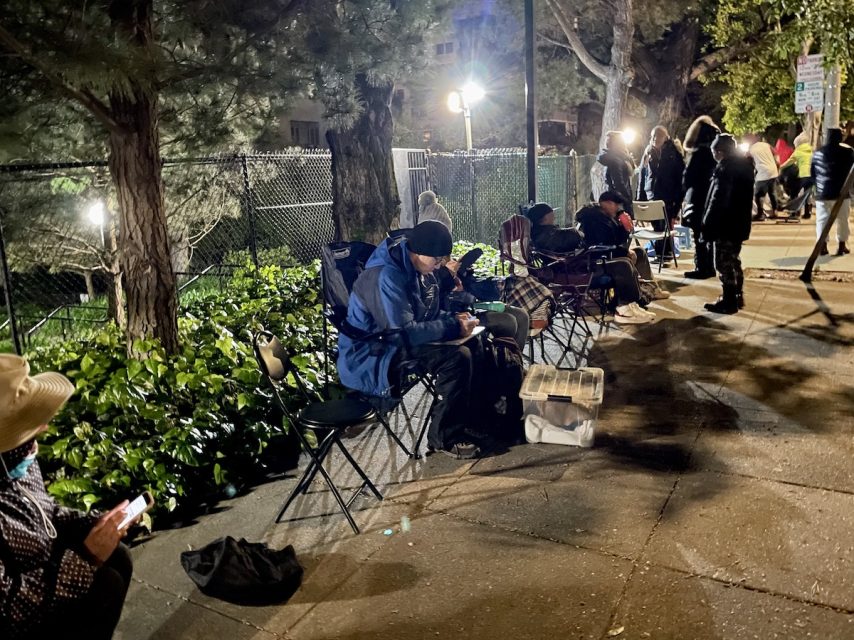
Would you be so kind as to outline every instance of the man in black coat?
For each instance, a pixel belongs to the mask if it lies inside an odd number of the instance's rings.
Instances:
[[[706,202],[701,231],[702,240],[713,243],[714,264],[723,286],[723,294],[716,302],[704,304],[706,309],[717,313],[734,314],[743,306],[743,273],[740,260],[741,244],[750,237],[754,183],[754,167],[753,160],[739,152],[734,137],[728,134],[719,134],[710,147],[718,164],[714,171]]]
[[[815,184],[816,213],[817,217],[816,231],[818,240],[837,199],[844,198],[836,220],[836,233],[838,244],[836,255],[840,256],[851,252],[846,245],[850,234],[849,229],[850,199],[849,194],[842,194],[842,188],[854,161],[854,149],[842,143],[843,133],[841,129],[832,128],[827,131],[826,144],[813,154],[811,162],[811,176]],[[828,253],[826,240],[821,251],[823,255]]]
[[[712,153],[710,146],[720,131],[709,116],[700,116],[692,123],[687,131],[684,144],[689,154],[682,180],[684,205],[681,222],[692,230],[695,248],[694,259],[694,270],[685,273],[684,277],[692,279],[706,279],[715,276],[712,248],[710,244],[701,240],[701,226],[712,175],[717,165]]]
[[[636,200],[641,201],[660,200],[664,202],[666,214],[671,227],[679,214],[682,197],[682,178],[685,166],[682,156],[665,127],[656,125],[651,132],[649,144],[645,150],[640,165],[640,177]],[[655,241],[656,255],[666,257],[672,254],[672,246],[664,247],[664,241]],[[655,220],[652,227],[657,231],[664,231],[664,222]]]
[[[622,199],[624,210],[632,215],[631,177],[634,171],[634,164],[626,146],[621,131],[609,131],[606,135],[605,149],[601,151],[597,159],[599,163],[606,167],[605,178],[608,191],[617,193]]]

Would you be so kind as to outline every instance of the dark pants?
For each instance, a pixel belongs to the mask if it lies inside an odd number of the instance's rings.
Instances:
[[[656,255],[659,259],[672,257],[674,253],[673,248],[672,237],[666,240],[658,240],[653,243]],[[677,200],[664,200],[665,206],[665,210],[670,228],[672,229],[675,221],[679,214],[681,202]],[[665,222],[662,220],[654,220],[652,226],[654,231],[661,232],[665,230]]]
[[[97,568],[92,585],[86,595],[62,612],[57,612],[36,637],[57,639],[64,638],[86,640],[110,640],[120,617],[130,582],[133,569],[131,556],[127,547],[121,543],[103,566]]]
[[[640,300],[641,294],[638,282],[638,275],[629,258],[616,258],[605,262],[604,266],[598,266],[595,271],[592,283],[594,287],[608,286],[614,288],[617,306],[625,305]]]
[[[464,430],[469,424],[469,408],[474,362],[480,351],[479,339],[475,338],[462,345],[422,345],[411,350],[409,356],[417,361],[435,377],[436,390],[439,398],[434,408],[427,434],[428,445],[433,449],[447,449],[455,444],[466,440]],[[389,378],[396,379],[397,374],[395,362],[393,360]]]
[[[740,258],[740,251],[743,243],[727,240],[718,240],[714,242],[714,256],[715,268],[724,287],[728,287],[739,288],[743,280],[743,273]]]
[[[800,186],[799,193],[802,193],[807,190],[814,186],[814,182],[812,177],[804,177],[800,179]],[[804,205],[804,213],[811,215],[812,209],[811,197],[805,200]]]
[[[692,229],[695,250],[694,257],[694,266],[696,271],[710,275],[715,272],[712,243],[706,242],[700,240],[700,229]]]
[[[764,212],[764,199],[767,194],[771,204],[772,216],[778,209],[778,204],[775,191],[776,177],[768,180],[756,181],[754,188],[754,197],[757,209],[757,214],[761,216]]]

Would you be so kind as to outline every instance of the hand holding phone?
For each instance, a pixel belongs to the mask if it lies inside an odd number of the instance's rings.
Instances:
[[[124,510],[125,515],[117,527],[120,530],[125,528],[131,524],[140,516],[147,511],[153,506],[154,502],[152,494],[146,491],[132,501]]]

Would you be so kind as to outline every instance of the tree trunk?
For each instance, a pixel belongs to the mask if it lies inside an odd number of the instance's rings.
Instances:
[[[124,307],[123,292],[121,281],[121,277],[119,273],[110,271],[105,273],[105,277],[107,284],[108,318],[112,319],[120,329],[125,327],[126,320]]]
[[[111,131],[109,166],[116,190],[120,213],[121,275],[127,306],[126,332],[129,352],[140,357],[133,345],[134,340],[157,338],[169,354],[178,351],[177,320],[177,288],[171,263],[166,221],[159,144],[157,94],[153,86],[141,80],[110,94],[110,112],[119,127]],[[152,28],[153,0],[111,0],[110,15],[117,30],[127,38],[130,44],[145,49],[155,47]]]
[[[356,83],[362,98],[364,111],[352,128],[342,131],[331,129],[325,134],[332,153],[333,201],[333,219],[336,240],[361,240],[377,244],[384,239],[394,218],[399,215],[400,202],[395,178],[391,148],[392,144],[393,123],[390,107],[393,85],[371,86],[364,74],[359,74]]]
[[[661,125],[667,128],[671,135],[676,136],[672,129],[681,114],[687,88],[691,78],[699,33],[699,22],[695,16],[687,16],[684,20],[674,25],[667,37],[663,50],[658,54],[655,67],[649,70],[650,80],[649,95],[646,103],[649,110],[648,120],[651,126]]]
[[[109,166],[115,184],[120,210],[121,250],[123,286],[127,304],[127,320],[126,331],[130,350],[134,339],[158,338],[168,353],[174,353],[178,350],[177,327],[177,289],[171,261],[166,224],[157,123],[156,98],[140,91],[129,97],[113,95],[111,99],[112,113],[130,131],[124,134],[111,133]]]
[[[96,295],[94,287],[93,276],[93,272],[89,271],[83,273],[87,292],[87,296],[90,302],[94,302]]]
[[[613,41],[611,49],[611,56],[605,80],[606,89],[600,141],[600,148],[604,148],[607,132],[621,128],[629,88],[633,79],[633,70],[631,57],[634,31],[634,25],[632,13],[632,0],[615,0],[613,5],[614,11]],[[605,190],[604,167],[596,162],[590,172],[595,197]]]

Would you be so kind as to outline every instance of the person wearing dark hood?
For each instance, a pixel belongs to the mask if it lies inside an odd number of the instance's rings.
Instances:
[[[128,550],[120,542],[131,523],[123,523],[128,502],[123,502],[104,515],[87,514],[58,505],[46,490],[36,455],[38,450],[36,440],[74,391],[74,385],[60,373],[46,372],[31,377],[26,359],[10,354],[0,354],[0,636],[6,640],[21,638],[63,638],[110,639],[119,619],[132,575],[132,562]]]
[[[338,371],[342,383],[347,387],[375,397],[393,397],[397,391],[395,383],[398,379],[403,345],[407,348],[409,356],[421,362],[435,377],[439,398],[433,410],[427,436],[429,448],[459,459],[471,459],[482,455],[471,429],[469,410],[476,341],[471,343],[440,345],[432,343],[469,337],[479,321],[467,313],[454,313],[442,309],[441,287],[436,275],[453,246],[451,234],[446,226],[434,220],[428,220],[411,229],[402,240],[389,238],[378,246],[354,284],[348,307],[347,322],[356,329],[369,333],[400,329],[402,342],[386,341],[379,343],[353,339],[344,333],[339,333]]]
[[[707,279],[715,276],[712,247],[710,243],[702,241],[700,233],[706,201],[713,173],[717,165],[710,147],[720,131],[709,116],[699,116],[689,127],[684,141],[685,149],[689,153],[682,180],[683,202],[682,223],[692,230],[695,248],[694,259],[694,270],[685,273],[684,277],[691,279]]]
[[[753,159],[740,153],[734,137],[728,134],[719,134],[711,144],[711,149],[717,162],[707,197],[701,230],[702,239],[713,244],[714,263],[722,284],[723,293],[716,302],[703,305],[707,310],[717,313],[734,314],[744,306],[743,289],[744,278],[740,260],[740,253],[743,242],[750,238],[755,171]]]
[[[621,131],[609,131],[606,135],[605,147],[596,160],[606,168],[605,179],[608,191],[617,193],[623,199],[625,211],[632,217],[632,200],[631,177],[634,171],[634,164],[629,154]]]
[[[649,144],[645,150],[640,165],[640,178],[638,186],[637,201],[663,200],[669,223],[672,227],[680,211],[682,199],[682,180],[685,164],[682,156],[665,127],[656,125],[651,132]],[[665,258],[672,253],[672,247],[664,247],[664,240],[655,242],[656,254]],[[664,222],[655,220],[652,227],[657,231],[664,231]]]
[[[849,194],[843,194],[842,189],[849,172],[854,164],[854,148],[842,143],[843,131],[838,128],[830,128],[827,133],[826,144],[814,153],[811,160],[811,176],[816,188],[816,234],[819,239],[833,207],[838,198],[844,198],[836,220],[836,237],[839,244],[835,255],[840,256],[850,253],[847,243],[850,235],[849,228],[850,202]],[[829,254],[826,240],[821,251],[822,255]]]

